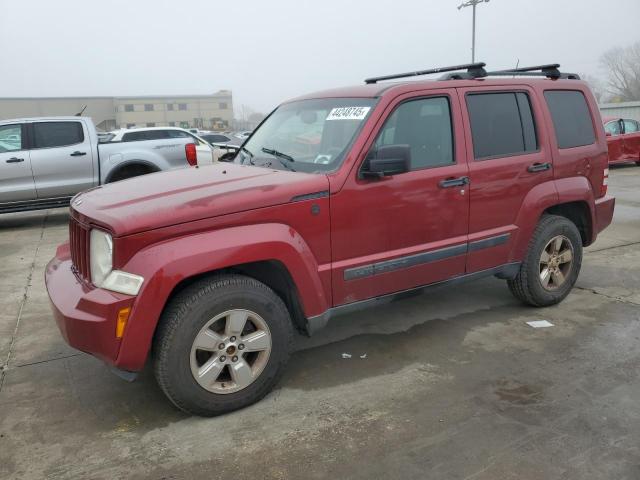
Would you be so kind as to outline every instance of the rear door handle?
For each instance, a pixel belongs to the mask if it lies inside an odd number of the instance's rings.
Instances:
[[[86,152],[74,151],[76,152],[71,153],[70,156],[82,156],[86,155]]]
[[[24,160],[24,158],[21,158],[13,157],[7,160],[6,159],[6,163],[16,163],[23,162]]]
[[[464,176],[457,178],[448,178],[439,182],[439,186],[442,188],[447,188],[464,186],[469,184],[469,177]]]
[[[547,162],[548,163],[535,163],[527,167],[527,171],[531,173],[546,171],[551,169],[551,164]]]

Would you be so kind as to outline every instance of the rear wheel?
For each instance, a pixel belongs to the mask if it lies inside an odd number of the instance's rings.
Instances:
[[[535,306],[546,306],[558,303],[568,295],[576,281],[581,267],[582,255],[582,240],[579,232],[574,223],[564,217],[552,215],[544,215],[540,221],[534,232],[525,258],[516,277],[508,281],[509,289],[515,297],[528,304]]]
[[[171,300],[162,316],[154,342],[153,354],[155,375],[162,390],[177,407],[189,413],[205,416],[217,415],[241,408],[258,401],[272,389],[282,373],[290,352],[293,332],[292,325],[288,311],[281,299],[267,286],[251,278],[239,275],[221,275],[202,280],[188,287]]]

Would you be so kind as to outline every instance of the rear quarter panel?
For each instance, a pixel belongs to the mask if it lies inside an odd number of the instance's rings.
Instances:
[[[127,163],[143,163],[152,165],[160,170],[169,170],[179,168],[185,168],[189,166],[186,160],[184,145],[193,141],[189,138],[178,138],[174,139],[150,140],[131,142],[102,143],[98,145],[101,165],[100,175],[101,184],[105,182],[113,171]]]

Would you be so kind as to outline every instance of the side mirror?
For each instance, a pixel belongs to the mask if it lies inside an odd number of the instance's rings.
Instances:
[[[395,145],[388,145],[379,147],[376,151],[370,152],[367,162],[361,172],[361,176],[365,178],[379,178],[404,173],[410,171],[411,159],[411,150],[409,145],[405,144],[399,144]]]

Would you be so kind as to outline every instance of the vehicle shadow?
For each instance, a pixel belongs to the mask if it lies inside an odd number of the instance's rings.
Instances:
[[[522,313],[522,306],[510,296],[502,281],[489,279],[464,286],[459,289],[427,293],[378,308],[374,314],[364,311],[333,319],[325,330],[310,338],[297,334],[294,343],[294,349],[282,379],[265,401],[298,391],[312,392],[361,381],[372,377],[397,373],[412,365],[436,365],[448,362],[452,352],[461,345],[469,332],[488,323],[510,319]],[[117,428],[143,433],[191,418],[172,405],[157,384],[149,361],[134,383],[128,383],[116,377],[99,361],[89,356],[82,355],[69,360],[69,369],[73,374],[73,389],[83,405],[91,405],[92,415],[84,418],[88,422],[95,422],[107,429]],[[452,308],[452,299],[458,297],[456,309]],[[266,407],[255,406],[260,411]]]

